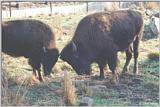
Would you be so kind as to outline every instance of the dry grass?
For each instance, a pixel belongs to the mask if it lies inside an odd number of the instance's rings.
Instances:
[[[137,6],[137,10],[144,11],[145,10],[144,3],[143,2],[139,2],[139,5]]]
[[[65,70],[64,75],[63,85],[64,89],[64,98],[66,105],[72,106],[70,105],[75,105],[76,101],[76,95],[75,91],[76,89],[74,84],[73,83],[73,82],[70,77]]]
[[[112,11],[120,10],[119,9],[119,3],[115,2],[112,3],[112,9],[111,7]]]
[[[61,15],[57,14],[56,16],[55,14],[52,22],[52,26],[54,30],[55,37],[57,37],[57,39],[61,39],[61,37],[63,33],[62,30],[63,32],[61,22]]]
[[[25,97],[25,96],[27,92],[26,90],[22,95],[20,92],[22,84],[20,85],[18,90],[17,93],[12,92],[8,87],[8,80],[7,73],[2,67],[1,75],[2,79],[1,84],[2,82],[1,88],[2,86],[1,90],[2,88],[1,101],[3,102],[1,102],[3,106],[19,106],[28,105],[28,102],[26,102]]]
[[[1,104],[4,106],[23,106],[26,105],[24,106],[29,105],[26,99],[25,98],[26,93],[23,93],[23,95],[21,94],[17,91],[17,93],[11,92],[13,91],[8,90],[7,92],[7,96],[4,97],[6,98],[2,99],[3,103]],[[4,99],[5,101],[3,101]]]
[[[1,94],[2,92],[1,96],[2,100],[0,101],[2,101],[2,105],[7,103],[7,99],[8,85],[8,79],[6,75],[6,73],[3,68],[1,71]]]
[[[160,3],[158,2],[149,2],[145,4],[145,8],[152,9],[160,9]]]
[[[112,2],[111,7],[111,8],[106,7],[104,10],[105,11],[114,11],[119,10],[119,3],[117,2]]]

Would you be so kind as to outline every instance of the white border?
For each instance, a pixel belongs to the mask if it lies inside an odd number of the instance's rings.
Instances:
[[[79,2],[88,2],[86,1],[91,2],[120,2],[118,1],[123,2],[131,2],[129,1],[135,2],[139,2],[143,1],[150,2],[159,2],[160,5],[160,0],[0,0],[0,4],[1,2],[0,7],[1,12],[0,12],[1,14],[0,15],[1,19],[0,17],[0,22],[2,22],[2,8],[1,10],[2,6],[2,2],[6,2],[10,1],[12,2],[16,1],[21,2],[26,2],[24,1],[29,2],[35,1],[39,2],[44,1],[61,2],[74,2],[72,1]],[[1,64],[0,65],[1,70],[0,71],[0,75],[1,75],[2,65],[1,58],[2,60],[2,52],[1,50],[0,61]],[[160,84],[159,86],[159,106],[160,104]],[[160,55],[159,57],[159,76],[160,74]],[[160,37],[159,39],[159,54],[160,52]],[[2,44],[1,43],[3,42],[0,42],[0,50],[2,49],[1,46]],[[0,100],[1,98],[1,87],[0,89]],[[3,33],[0,33],[0,41],[2,40],[1,38],[1,34]],[[0,77],[0,86],[1,84],[1,76]],[[159,78],[159,85],[160,83],[160,76]],[[143,107],[149,107],[147,106],[140,106]],[[0,107],[1,105],[1,99],[0,101]],[[125,107],[123,106],[117,106],[120,107]],[[1,32],[1,26],[0,28],[0,32]],[[133,107],[135,106],[131,106],[129,107]],[[2,106],[5,107],[7,106]],[[10,106],[13,107],[15,106]],[[28,107],[30,106],[25,106]],[[113,107],[115,106],[110,106]],[[7,107],[9,107],[8,105]],[[73,107],[72,105],[71,107]],[[116,105],[115,107],[117,107]]]

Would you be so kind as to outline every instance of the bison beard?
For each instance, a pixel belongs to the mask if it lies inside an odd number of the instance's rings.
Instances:
[[[117,52],[120,51],[125,51],[126,53],[126,61],[124,66],[123,71],[124,72],[128,71],[129,65],[132,55],[132,44],[133,42],[134,62],[134,73],[138,73],[138,49],[140,40],[142,37],[143,20],[141,15],[139,12],[130,10],[119,10],[121,11],[107,12],[95,13],[87,16],[82,19],[78,25],[74,35],[71,41],[68,45],[65,46],[60,55],[60,58],[65,61],[69,63],[75,70],[78,74],[90,74],[90,67],[91,63],[95,62],[98,63],[100,70],[100,77],[104,79],[104,70],[103,70],[106,64],[108,64],[110,69],[111,70],[114,77],[115,77],[116,72],[117,56]]]
[[[55,40],[54,34],[49,26],[45,24],[40,21],[36,20],[12,20],[14,21],[10,21],[4,22],[2,24],[2,51],[5,53],[14,57],[18,57],[23,56],[29,59],[28,62],[31,66],[33,70],[33,75],[37,76],[36,70],[37,71],[38,71],[39,80],[42,81],[41,72],[40,74],[41,69],[40,68],[42,64],[43,66],[44,75],[49,75],[51,72],[52,67],[53,67],[58,59],[59,53],[57,47],[56,49]]]

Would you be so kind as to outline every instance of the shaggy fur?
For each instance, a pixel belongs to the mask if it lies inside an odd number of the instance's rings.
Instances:
[[[87,16],[82,19],[79,23],[76,30],[74,35],[70,43],[66,46],[64,48],[61,53],[61,59],[68,62],[75,69],[78,74],[90,74],[90,67],[91,63],[95,62],[99,64],[100,70],[100,76],[104,78],[104,73],[103,69],[107,63],[109,67],[113,74],[115,74],[115,70],[117,61],[117,52],[120,51],[126,51],[126,63],[124,67],[124,71],[128,71],[128,67],[131,57],[131,45],[133,42],[134,46],[133,44],[134,49],[135,65],[134,72],[138,72],[137,62],[139,42],[142,36],[143,20],[141,14],[138,12],[130,10],[122,10],[120,11],[95,13]]]
[[[36,20],[14,20],[12,21],[3,22],[2,25],[2,51],[5,53],[14,57],[18,57],[23,56],[29,59],[29,64],[32,66],[34,74],[36,75],[36,70],[38,70],[40,80],[42,80],[40,73],[40,68],[42,63],[43,67],[44,73],[46,75],[49,75],[51,71],[52,68],[56,62],[58,58],[59,54],[58,49],[57,51],[56,46],[55,46],[51,46],[56,48],[50,48],[49,46],[50,44],[54,44],[55,45],[55,39],[54,34],[49,26],[45,24],[40,21]]]

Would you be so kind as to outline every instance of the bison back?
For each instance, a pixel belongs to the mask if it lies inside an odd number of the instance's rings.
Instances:
[[[86,49],[86,51],[90,51],[90,50],[98,52],[98,50],[102,50],[106,49],[111,50],[109,49],[121,50],[125,50],[134,40],[141,30],[143,24],[143,20],[141,14],[138,12],[130,10],[119,10],[121,11],[109,12],[101,12],[92,14],[87,16],[82,19],[78,25],[73,38],[72,41],[73,41],[83,47],[83,49]]]
[[[2,25],[2,51],[8,54],[16,57],[20,56],[24,56],[28,57],[29,55],[33,53],[33,51],[37,52],[37,54],[39,50],[40,51],[43,46],[47,47],[49,44],[50,40],[54,40],[54,35],[52,31],[49,26],[45,24],[40,21],[36,20],[13,20],[15,21],[11,21],[3,22]]]

